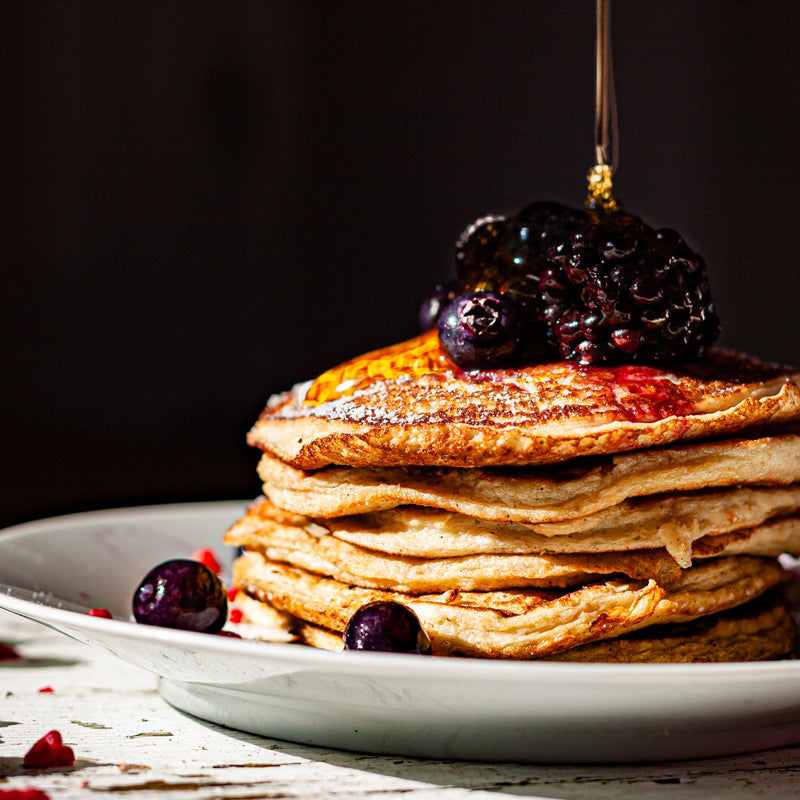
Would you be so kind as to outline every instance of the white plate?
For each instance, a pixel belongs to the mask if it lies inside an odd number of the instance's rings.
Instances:
[[[332,653],[296,645],[258,643],[224,637],[143,626],[128,621],[134,588],[151,567],[169,558],[190,556],[198,547],[211,546],[222,556],[221,533],[244,511],[244,502],[171,505],[86,513],[19,525],[0,534],[0,606],[159,674],[163,698],[183,711],[229,727],[306,744],[387,754],[444,758],[557,763],[654,761],[727,755],[800,743],[800,661],[737,664],[635,665],[559,664],[436,658],[375,653]],[[118,619],[109,620],[85,615],[90,607],[108,608]]]

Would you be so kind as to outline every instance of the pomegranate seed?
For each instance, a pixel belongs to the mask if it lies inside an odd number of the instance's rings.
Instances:
[[[234,608],[229,611],[228,620],[232,623],[236,624],[241,622],[243,618],[243,612],[239,608]]]
[[[24,789],[0,789],[0,798],[7,800],[50,800],[49,795],[40,790],[28,787]]]
[[[3,643],[0,643],[0,660],[11,660],[20,658],[20,657],[16,650],[12,647]]]
[[[209,548],[200,548],[192,555],[192,560],[202,563],[217,574],[222,573],[222,567],[213,550]]]
[[[98,617],[112,619],[112,614],[107,609],[101,608],[91,608],[87,613],[88,616]]]
[[[229,601],[233,601],[237,595],[240,590],[236,587],[231,587],[227,590],[227,594]]]
[[[74,752],[70,747],[63,745],[61,734],[55,730],[51,730],[34,744],[23,758],[23,766],[33,768],[42,768],[62,766],[72,766],[75,761]]]
[[[38,692],[41,693],[54,693],[54,689],[50,686],[46,686],[44,687],[39,689]]]

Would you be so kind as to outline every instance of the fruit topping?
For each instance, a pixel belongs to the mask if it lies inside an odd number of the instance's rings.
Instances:
[[[229,621],[234,624],[237,624],[242,622],[244,616],[242,610],[237,608],[234,608],[229,611]]]
[[[504,217],[488,216],[477,220],[468,227],[460,236],[455,246],[457,274],[460,280],[467,285],[475,285],[486,280],[491,274],[499,241],[506,231],[506,221]]]
[[[667,230],[656,231],[632,215],[617,213],[586,224],[551,247],[540,283],[546,325],[560,357],[588,365],[634,362],[652,363],[694,359],[703,355],[705,347],[718,337],[719,323],[711,296],[703,259],[692,251],[677,233]]]
[[[431,292],[425,297],[419,311],[419,326],[421,331],[426,331],[436,326],[438,320],[441,312],[446,305],[458,294],[461,284],[457,281],[450,281],[436,284]]]
[[[0,789],[0,797],[3,800],[50,800],[50,796],[43,791],[30,787],[22,789]]]
[[[393,601],[376,601],[360,607],[349,620],[344,633],[344,650],[365,650],[426,655],[431,654],[431,646],[429,638],[422,628],[415,613],[401,604]]]
[[[584,211],[552,202],[531,203],[513,218],[483,217],[467,228],[456,244],[457,283],[440,283],[422,306],[419,319],[424,328],[437,321],[441,349],[452,362],[464,369],[492,369],[563,358],[587,365],[672,362],[699,358],[719,334],[719,321],[712,300],[704,262],[674,230],[655,230],[633,214],[596,207]]]
[[[91,608],[87,613],[88,616],[98,617],[103,618],[112,619],[113,617],[111,613],[107,609],[101,608]]]
[[[508,223],[497,249],[496,256],[506,275],[524,274],[538,280],[550,247],[562,239],[587,219],[586,212],[556,203],[546,202],[534,202],[526,207]]]
[[[75,761],[74,752],[70,747],[63,745],[61,734],[55,730],[51,730],[34,744],[23,758],[23,766],[30,768],[42,768],[66,766],[72,766]]]
[[[505,294],[481,291],[459,295],[444,308],[438,322],[439,339],[441,347],[451,360],[463,369],[478,369],[504,366],[513,362],[518,346],[518,324],[520,317],[520,307]]]
[[[176,559],[162,563],[151,570],[136,589],[133,599],[133,613],[137,623],[200,632],[215,633],[221,630],[227,619],[228,601],[226,590],[216,573],[204,564],[194,560]]]
[[[192,559],[206,565],[210,569],[217,574],[221,574],[223,568],[216,555],[215,551],[209,548],[200,548],[192,555]]]
[[[0,642],[0,660],[14,660],[20,658],[19,653],[11,646]]]

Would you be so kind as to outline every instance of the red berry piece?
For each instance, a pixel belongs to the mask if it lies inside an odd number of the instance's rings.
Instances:
[[[61,734],[57,730],[52,730],[36,742],[26,754],[23,759],[23,766],[31,768],[42,768],[72,766],[76,760],[72,748],[63,745]]]
[[[5,660],[12,660],[20,658],[19,654],[17,652],[14,648],[9,645],[0,642],[0,661]]]
[[[50,800],[49,795],[40,790],[28,787],[24,789],[0,789],[0,799],[5,800]]]
[[[54,693],[54,689],[50,686],[45,686],[47,687],[43,687],[38,690],[39,693]]]
[[[231,587],[227,589],[227,594],[229,602],[232,602],[238,594],[239,590],[237,587]]]
[[[99,608],[93,608],[88,611],[87,614],[89,616],[112,619],[112,614],[107,609]]]
[[[217,574],[222,573],[222,566],[213,550],[209,548],[200,548],[193,554],[192,559],[193,560],[203,564]]]

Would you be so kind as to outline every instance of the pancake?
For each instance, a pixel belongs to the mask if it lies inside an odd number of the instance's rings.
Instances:
[[[551,656],[546,660],[603,663],[699,663],[772,660],[791,655],[797,646],[797,632],[787,605],[781,598],[770,595],[767,602],[753,601],[732,610],[679,625],[654,626],[632,634],[582,645]],[[314,647],[336,651],[343,650],[342,634],[296,619],[295,624],[299,640]]]
[[[736,607],[783,583],[787,574],[774,559],[745,556],[713,559],[683,571],[676,580],[664,582],[614,579],[584,585],[575,589],[518,589],[485,592],[449,591],[439,594],[414,595],[353,586],[294,567],[266,560],[259,552],[247,552],[234,563],[234,583],[249,594],[283,612],[317,626],[342,633],[351,615],[363,604],[378,600],[394,600],[414,610],[431,639],[434,654],[526,659],[547,657],[590,642],[608,639],[652,625],[681,623]]]
[[[245,546],[249,552],[259,552],[266,560],[285,563],[324,576],[330,576],[343,583],[369,588],[383,589],[417,594],[441,592],[446,590],[481,591],[523,587],[551,588],[571,586],[598,579],[602,575],[622,573],[635,579],[675,580],[681,571],[672,558],[663,550],[571,555],[530,554],[522,555],[483,554],[431,559],[388,555],[349,544],[330,535],[316,537],[301,528],[272,526],[253,536],[228,536],[226,543]]]
[[[305,535],[309,546],[319,542],[319,553],[326,547],[330,555],[320,557],[332,562],[342,556],[333,552],[335,540],[372,553],[427,561],[487,554],[510,555],[616,553],[624,565],[617,569],[632,577],[642,574],[631,570],[623,551],[662,549],[681,567],[690,567],[700,541],[719,539],[721,534],[748,531],[730,539],[746,543],[735,552],[756,552],[760,555],[800,554],[800,514],[763,526],[764,521],[800,510],[800,486],[783,489],[745,489],[672,496],[646,501],[644,511],[659,512],[648,528],[642,524],[642,517],[632,511],[633,523],[611,519],[605,527],[572,535],[544,536],[516,523],[494,523],[431,509],[408,507],[372,514],[317,521],[280,510],[265,499],[251,505],[246,514],[226,534],[225,541],[232,545],[286,547],[297,531]],[[603,574],[613,570],[609,567],[598,568]],[[578,564],[568,559],[563,563]],[[710,554],[706,545],[703,552]]]
[[[511,521],[531,524],[557,522],[579,518],[637,496],[737,485],[781,485],[800,481],[800,437],[793,426],[753,438],[738,438],[685,444],[602,457],[576,459],[564,465],[529,468],[482,468],[478,469],[424,468],[362,468],[332,467],[315,471],[302,471],[265,454],[257,466],[265,494],[278,506],[289,511],[320,517],[331,517],[382,510],[408,504],[440,508],[488,520]]]
[[[593,552],[658,547],[665,547],[681,566],[689,566],[692,542],[702,537],[758,525],[771,517],[790,514],[800,510],[800,483],[773,488],[747,486],[642,497],[624,501],[615,506],[564,522],[533,524],[489,521],[437,509],[402,506],[390,510],[331,518],[313,517],[291,514],[266,501],[256,504],[245,519],[257,526],[256,517],[306,528],[312,526],[355,544],[401,555],[424,556],[449,556],[482,552]]]
[[[259,618],[313,646],[341,650],[342,633],[354,612],[373,600],[398,602],[415,612],[439,656],[592,661],[689,661],[780,658],[794,647],[795,627],[784,601],[763,599],[791,579],[777,558],[784,553],[800,555],[800,372],[722,350],[711,350],[703,361],[677,366],[584,367],[570,361],[487,371],[460,371],[442,355],[435,332],[357,358],[272,398],[249,433],[247,442],[263,451],[258,468],[265,495],[226,533],[225,541],[244,550],[233,566],[233,581],[247,599],[245,620],[259,628]]]
[[[413,465],[470,468],[493,466],[524,466],[652,447],[703,437],[729,435],[759,424],[774,423],[800,418],[800,377],[795,370],[763,363],[736,353],[713,349],[702,362],[668,369],[642,366],[584,367],[568,362],[541,364],[517,369],[461,372],[440,352],[435,330],[415,339],[359,357],[320,376],[317,380],[272,397],[248,436],[249,443],[295,467],[308,470],[335,464],[362,468]]]
[[[770,660],[792,655],[797,647],[798,639],[797,630],[786,602],[781,597],[769,597],[769,602],[755,601],[728,611],[681,625],[653,627],[630,635],[580,646],[553,656],[550,660],[599,663],[697,663]]]
[[[355,544],[381,550],[386,549],[405,555],[439,556],[450,555],[478,552],[555,552],[590,553],[664,547],[682,568],[691,565],[692,543],[701,538],[759,525],[773,517],[796,513],[800,499],[800,485],[783,489],[762,489],[744,488],[642,498],[570,522],[526,526],[515,523],[497,523],[431,509],[404,507],[370,515],[359,515],[318,521],[337,537]],[[415,547],[427,552],[408,552]]]
[[[682,570],[665,549],[647,549],[589,554],[475,554],[433,559],[390,555],[349,544],[330,535],[316,536],[299,527],[271,525],[256,531],[234,528],[225,541],[259,553],[267,560],[281,562],[352,585],[416,594],[442,592],[447,590],[482,591],[524,587],[548,588],[573,586],[594,581],[603,575],[622,574],[634,580],[653,579],[661,583],[677,580]],[[800,516],[774,524],[720,536],[710,536],[700,539],[691,555],[699,558],[732,554],[775,556],[785,553],[800,555]]]
[[[774,520],[767,524],[738,529],[728,534],[699,536],[689,547],[688,564],[679,566],[666,548],[656,546],[619,552],[607,545],[604,552],[588,552],[579,536],[572,552],[540,550],[535,552],[523,542],[513,541],[523,552],[504,552],[498,543],[493,552],[468,553],[469,548],[455,545],[445,547],[451,555],[443,556],[434,536],[425,556],[398,555],[381,551],[382,539],[392,534],[374,532],[364,537],[373,547],[354,545],[329,533],[306,518],[286,515],[265,500],[253,505],[244,518],[232,526],[225,536],[226,543],[261,553],[267,560],[283,562],[348,584],[411,593],[439,592],[454,589],[480,591],[528,586],[541,588],[570,586],[595,580],[598,576],[620,573],[634,579],[675,580],[680,574],[680,566],[691,566],[692,560],[722,555],[754,555],[775,557],[784,553],[800,556],[800,515]],[[451,533],[460,543],[462,525],[456,522]],[[414,509],[406,509],[415,521]],[[533,535],[538,544],[542,539]]]
[[[432,539],[413,526],[398,532],[387,532],[383,534],[335,531],[333,536],[347,542],[389,554],[433,558],[442,558],[485,553],[514,554],[566,554],[624,552],[635,550],[663,548],[681,568],[690,566],[693,559],[721,553],[721,549],[711,551],[711,543],[725,542],[725,552],[732,554],[747,552],[759,555],[777,556],[784,552],[796,555],[800,544],[800,516],[778,518],[754,527],[739,528],[729,533],[706,534],[691,529],[676,552],[673,530],[657,531],[650,537],[634,531],[629,536],[584,534],[555,538],[545,538],[529,533],[510,534],[497,529],[506,527],[499,524],[483,525],[481,521],[459,518],[475,523],[469,527],[446,524],[454,520],[442,520],[444,531]]]

